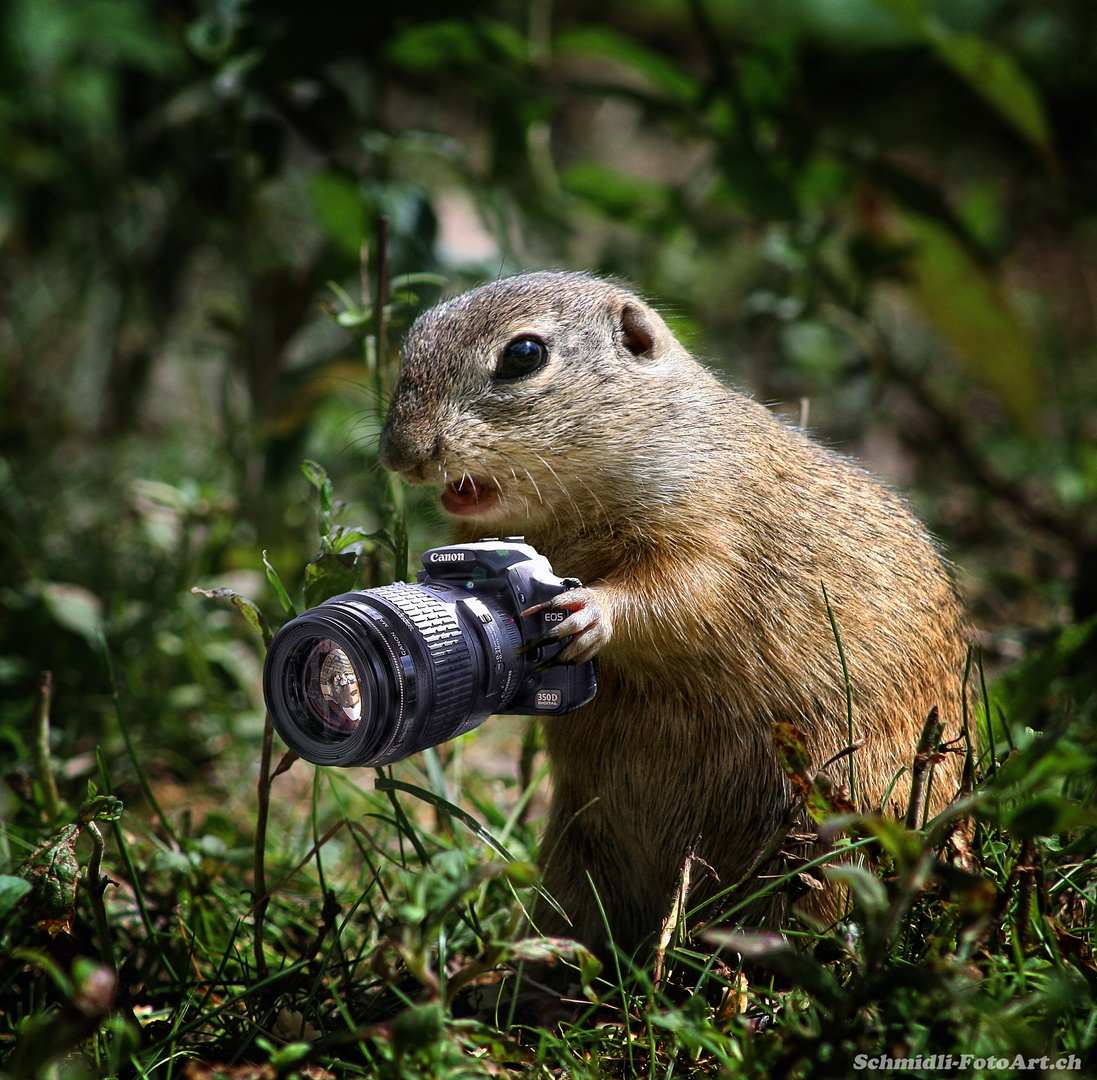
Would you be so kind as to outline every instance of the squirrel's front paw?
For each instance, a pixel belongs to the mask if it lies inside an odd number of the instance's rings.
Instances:
[[[521,612],[522,617],[549,611],[566,611],[572,613],[522,650],[527,651],[569,637],[570,641],[550,663],[562,663],[581,664],[593,658],[610,640],[612,629],[608,615],[598,600],[594,590],[587,588],[576,588],[560,593],[552,599]]]

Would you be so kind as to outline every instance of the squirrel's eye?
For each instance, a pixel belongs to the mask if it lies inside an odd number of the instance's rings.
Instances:
[[[547,362],[548,351],[544,343],[534,337],[519,337],[506,346],[502,354],[494,377],[499,380],[514,380],[530,374],[538,370]]]

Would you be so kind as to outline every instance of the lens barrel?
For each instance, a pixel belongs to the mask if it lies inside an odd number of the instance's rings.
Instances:
[[[274,637],[264,667],[264,695],[275,727],[286,744],[303,758],[319,765],[384,765],[460,735],[504,707],[517,689],[523,665],[516,653],[521,637],[504,605],[489,596],[470,597],[449,585],[398,584],[337,596],[286,624]]]

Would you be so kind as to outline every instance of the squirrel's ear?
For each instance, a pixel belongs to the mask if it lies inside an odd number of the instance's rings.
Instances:
[[[644,313],[638,306],[626,303],[620,312],[619,325],[622,343],[627,350],[635,356],[647,358],[651,357],[655,338],[654,331]]]

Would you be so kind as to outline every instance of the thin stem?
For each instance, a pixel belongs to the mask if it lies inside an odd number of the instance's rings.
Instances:
[[[50,752],[50,712],[52,696],[52,671],[43,671],[39,674],[38,693],[38,707],[35,719],[34,757],[36,770],[49,823],[55,823],[61,816],[61,806],[52,766]]]
[[[386,308],[389,301],[389,256],[390,222],[388,216],[380,215],[377,221],[376,243],[377,247],[377,290],[374,310],[378,357],[378,371],[388,357]]]
[[[134,765],[138,781],[143,795],[159,820],[166,834],[177,850],[181,848],[180,842],[154,794],[145,771],[137,754],[126,722],[123,717],[119,692],[109,648],[105,636],[100,632],[99,643],[102,650],[109,680],[116,717],[128,754]]]
[[[970,795],[974,787],[975,769],[975,740],[972,739],[969,695],[968,686],[973,655],[973,647],[969,644],[966,658],[961,690],[962,720],[965,745],[965,757],[961,782],[960,795],[965,796]]]
[[[726,43],[722,42],[715,26],[710,18],[702,0],[687,0],[694,26],[706,52],[713,76],[710,91],[720,89],[725,92],[737,123],[740,147],[756,157],[756,136],[754,119],[737,77],[734,55]]]
[[[388,344],[387,307],[389,300],[389,266],[390,222],[387,216],[380,216],[377,221],[375,242],[376,258],[376,289],[373,307],[374,352],[372,369],[374,378],[374,407],[378,424],[383,424],[388,391],[395,380],[395,372],[391,372]],[[387,477],[389,498],[392,509],[391,527],[394,561],[394,579],[400,582],[408,578],[408,527],[403,482],[396,472],[388,472]],[[362,271],[363,289],[369,279],[368,268],[363,264]],[[367,249],[363,246],[363,259],[367,258]]]
[[[256,899],[254,918],[254,949],[257,971],[260,979],[265,979],[268,973],[263,946],[263,934],[265,915],[269,902],[265,878],[265,850],[271,786],[271,765],[274,730],[270,713],[266,713],[257,788],[258,804],[254,853],[253,888]]]
[[[126,874],[131,884],[143,925],[148,939],[154,943],[160,960],[172,981],[178,981],[178,976],[163,947],[161,935],[156,928],[140,885],[140,878],[119,820],[112,823],[119,854],[123,862]],[[106,794],[113,794],[113,789],[101,750],[97,747],[97,761],[103,789]]]
[[[853,713],[852,688],[848,666],[841,638],[834,613],[826,590],[825,583],[821,583],[826,609],[838,651],[844,682],[846,702],[847,726],[847,745],[853,745],[855,741],[853,734]],[[850,753],[848,767],[850,795],[850,800],[856,804],[856,769],[854,755]]]
[[[102,859],[105,851],[105,842],[101,831],[95,821],[90,821],[83,825],[93,840],[93,852],[89,863],[86,880],[86,887],[94,916],[102,959],[117,976],[118,969],[111,932],[103,898],[108,879],[101,874]]]
[[[980,689],[986,721],[989,754],[992,774],[997,777],[998,765],[996,757],[996,745],[993,730],[989,697],[986,684],[982,650],[980,646],[978,657],[978,669],[980,680]]]

